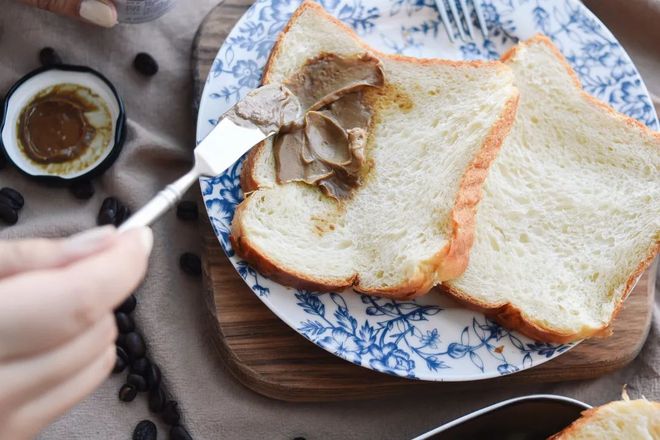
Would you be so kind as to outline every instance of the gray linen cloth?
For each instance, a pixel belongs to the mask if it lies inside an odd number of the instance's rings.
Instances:
[[[506,398],[538,392],[556,393],[574,397],[595,405],[619,398],[622,385],[627,382],[631,395],[660,400],[660,304],[656,299],[654,324],[642,354],[628,367],[608,376],[578,383],[513,387],[447,394],[412,393],[406,396],[371,401],[318,404],[291,404],[268,399],[244,388],[229,375],[209,341],[200,281],[181,274],[176,260],[183,251],[199,251],[197,225],[179,222],[171,212],[154,227],[155,245],[148,276],[138,293],[137,321],[146,338],[153,358],[162,366],[166,383],[182,407],[184,422],[195,439],[291,439],[299,435],[312,439],[405,439],[471,411]],[[0,93],[38,64],[37,53],[43,46],[54,46],[67,62],[92,66],[105,73],[117,86],[126,103],[128,118],[128,138],[119,160],[96,184],[97,193],[91,201],[75,200],[67,190],[38,185],[11,169],[0,170],[0,186],[12,186],[24,194],[27,202],[17,226],[0,228],[0,238],[65,235],[93,226],[102,198],[114,194],[135,209],[189,166],[194,139],[194,115],[191,110],[190,46],[197,26],[217,0],[182,0],[170,14],[155,22],[137,26],[121,25],[111,30],[96,29],[24,7],[14,1],[4,0],[0,7]],[[91,396],[41,433],[40,439],[129,439],[137,422],[150,416],[143,396],[128,404],[117,401],[117,392],[123,378],[111,377]],[[660,95],[660,26],[660,3],[651,0],[593,1],[593,7],[608,23],[634,58],[653,94]],[[153,54],[160,63],[160,73],[147,80],[134,72],[130,65],[135,54],[143,50]],[[168,438],[161,424],[159,438]]]

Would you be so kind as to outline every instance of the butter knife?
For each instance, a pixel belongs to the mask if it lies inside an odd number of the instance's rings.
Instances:
[[[252,91],[242,100],[223,115],[216,126],[197,146],[194,151],[194,167],[188,172],[167,186],[119,227],[119,232],[137,227],[150,225],[177,202],[192,184],[202,176],[216,176],[225,171],[255,145],[278,132],[280,128],[296,122],[301,116],[300,104],[294,95],[284,86],[266,85]]]

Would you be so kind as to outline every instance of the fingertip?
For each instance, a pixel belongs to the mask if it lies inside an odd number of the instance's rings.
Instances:
[[[153,247],[153,233],[150,227],[144,226],[145,227],[133,228],[126,231],[121,234],[125,239],[129,240],[133,240],[137,241],[144,252],[145,256],[149,256]]]
[[[78,13],[81,18],[86,21],[99,26],[107,28],[113,28],[117,23],[117,12],[114,4],[105,0],[81,0]]]

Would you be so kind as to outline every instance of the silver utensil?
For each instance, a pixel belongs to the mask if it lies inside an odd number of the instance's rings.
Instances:
[[[217,125],[194,150],[194,166],[189,172],[167,186],[119,227],[120,232],[131,228],[150,225],[177,202],[189,187],[201,176],[215,176],[222,173],[254,146],[277,132],[281,126],[292,121],[283,121],[281,111],[282,105],[290,105],[287,101],[291,96],[287,89],[277,86],[264,86],[250,92],[245,98],[224,114]],[[260,123],[253,122],[237,109],[256,109]],[[296,112],[299,113],[299,105],[296,100],[294,105],[298,106]],[[270,117],[269,121],[263,121],[264,117]]]
[[[464,41],[470,41],[474,39],[474,34],[471,13],[467,6],[468,1],[472,3],[479,27],[484,37],[488,39],[488,31],[484,17],[481,0],[435,0],[436,5],[450,42],[454,42],[456,34]]]

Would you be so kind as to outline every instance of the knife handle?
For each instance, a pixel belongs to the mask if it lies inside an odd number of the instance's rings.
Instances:
[[[153,198],[126,221],[117,229],[121,232],[132,228],[150,225],[164,213],[170,209],[182,196],[185,192],[199,177],[198,170],[194,168],[174,182],[168,185]]]

